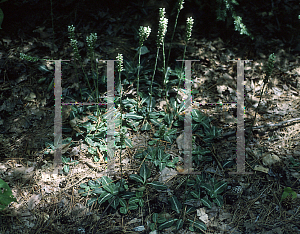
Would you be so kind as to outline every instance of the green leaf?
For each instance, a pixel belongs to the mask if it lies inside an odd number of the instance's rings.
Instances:
[[[48,87],[47,91],[49,92],[49,91],[53,90],[54,86],[54,77]]]
[[[196,210],[196,208],[192,206],[187,206],[186,212],[187,214],[192,212]]]
[[[120,208],[120,213],[125,214],[127,214],[128,210],[127,211],[127,207],[123,206],[121,207]]]
[[[139,203],[140,207],[143,207],[144,205],[144,200],[143,199],[139,199]]]
[[[200,192],[199,194],[195,191],[191,191],[191,194],[194,198],[198,198],[199,200],[200,196]]]
[[[156,126],[158,126],[162,123],[157,119],[150,119],[150,121]]]
[[[151,171],[150,170],[146,165],[144,161],[143,163],[140,170],[140,175],[143,179],[143,184],[145,184],[145,183],[148,177],[149,178],[151,174]]]
[[[220,207],[224,206],[223,205],[223,197],[220,195],[219,195],[214,199],[212,200]]]
[[[164,140],[170,143],[172,143],[173,136],[165,135],[164,136]]]
[[[178,221],[177,219],[176,226],[176,230],[178,230],[182,228],[183,226],[183,221],[184,220],[180,219]]]
[[[84,191],[86,190],[80,189],[79,188],[78,192],[80,195],[84,197],[90,195],[91,193],[89,191],[87,192]]]
[[[125,200],[126,199],[120,198],[119,197],[119,202],[121,206],[126,207],[127,205],[127,204]]]
[[[142,196],[144,191],[145,191],[146,187],[144,186],[140,187],[137,189],[137,192],[142,193]],[[137,197],[138,197],[138,196],[137,195]]]
[[[133,112],[129,113],[128,113],[124,116],[127,118],[138,120],[144,119],[144,117]]]
[[[84,183],[83,183],[79,185],[81,186],[80,187],[85,189],[85,191],[87,191],[91,188],[88,186]]]
[[[150,230],[153,231],[156,229],[156,224],[154,223],[150,223],[149,226]]]
[[[141,105],[143,105],[145,103],[149,103],[150,97],[148,96],[144,97],[142,97],[141,101]],[[140,96],[143,96],[141,94],[140,92]],[[136,104],[136,101],[135,102]]]
[[[206,197],[200,199],[203,204],[204,205],[209,208],[213,207],[212,206],[212,204],[210,200]]]
[[[213,189],[211,185],[209,184],[208,184],[204,183],[206,184],[201,184],[200,187],[205,189],[209,194],[213,194]]]
[[[103,192],[98,199],[98,203],[101,204],[112,198],[114,196],[112,194],[105,192]]]
[[[166,167],[166,163],[160,162],[159,161],[157,165],[159,166],[159,170],[161,171]]]
[[[144,184],[144,181],[141,176],[140,176],[136,174],[133,174],[129,175],[129,178],[136,181],[136,182],[140,182],[140,183]]]
[[[171,219],[166,222],[160,225],[159,226],[159,230],[161,230],[171,227],[174,223],[175,222],[179,219]]]
[[[180,202],[178,200],[176,196],[172,196],[169,200],[171,204],[172,209],[178,213],[179,214],[182,208],[182,206]]]
[[[168,113],[170,114],[166,114],[164,118],[165,122],[169,125],[171,125],[173,118],[173,117],[172,113]]]
[[[138,51],[138,54],[142,55],[146,54],[150,52],[146,46],[142,46],[141,48],[134,49]]]
[[[214,192],[218,194],[222,193],[227,187],[227,182],[222,181],[218,182],[218,183],[214,185]]]
[[[150,119],[157,119],[164,114],[166,113],[163,112],[150,112],[149,115]]]
[[[202,114],[199,110],[195,109],[192,109],[192,119],[197,122],[200,123],[204,121],[206,117],[207,116],[202,115]]]
[[[153,213],[152,218],[153,222],[156,223],[158,219],[158,213]]]
[[[70,168],[69,167],[68,165],[64,165],[63,170],[65,173],[68,173]]]
[[[164,216],[166,215],[160,214],[158,218],[157,223],[163,223],[167,221],[166,217]]]
[[[113,207],[114,209],[118,209],[117,208],[119,204],[119,197],[114,197],[116,198],[112,197],[109,201],[109,204],[111,201],[111,207]],[[113,201],[111,200],[114,199]]]
[[[100,187],[100,184],[98,182],[91,180],[88,181],[88,186],[92,189],[97,188],[95,187]]]
[[[92,139],[88,137],[86,137],[85,140],[90,146],[94,146],[94,143]]]
[[[166,134],[169,135],[174,135],[178,132],[177,131],[176,129],[171,129],[167,131]]]
[[[128,209],[130,210],[134,210],[138,209],[138,205],[135,203],[131,203],[133,204],[129,204]]]
[[[201,230],[205,230],[203,231],[207,230],[207,228],[205,224],[203,222],[196,220],[195,221],[190,219],[186,219],[190,222],[190,225],[197,228]]]
[[[135,197],[133,197],[129,199],[128,203],[131,204],[138,203],[139,202],[139,198]]]
[[[152,182],[147,184],[154,186],[153,187],[156,189],[159,190],[166,190],[167,188],[167,186],[159,182],[155,181]]]
[[[141,130],[143,131],[147,131],[151,129],[151,125],[147,122],[142,126]]]
[[[88,152],[91,154],[96,154],[96,149],[91,147],[88,147]]]
[[[297,193],[293,191],[290,187],[286,187],[285,189],[284,187],[284,191],[283,193],[280,201],[282,202],[284,199],[291,195],[292,196],[292,200],[293,199],[297,198]]]
[[[96,187],[93,191],[94,193],[99,194],[103,193],[105,191],[103,189],[98,187],[97,189]]]
[[[15,201],[15,202],[17,201],[12,194],[12,192],[7,183],[1,179],[0,180],[0,210],[4,209],[7,206],[12,202]]]
[[[101,184],[102,182],[103,189],[110,193],[113,193],[114,191],[114,186],[112,186],[112,181],[113,183],[112,179],[108,178],[110,177],[104,176],[101,178]]]
[[[130,199],[130,198],[135,196],[137,194],[134,192],[125,192],[122,196],[122,198],[126,199]]]

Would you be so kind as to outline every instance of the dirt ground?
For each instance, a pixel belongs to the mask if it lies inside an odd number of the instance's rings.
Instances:
[[[173,5],[171,0],[160,4],[149,0],[145,5],[118,1],[98,6],[97,1],[66,1],[62,4],[54,0],[52,14],[50,2],[31,0],[15,5],[9,1],[0,5],[5,15],[0,36],[0,178],[7,182],[17,200],[2,212],[0,219],[0,233],[150,233],[147,224],[150,213],[161,207],[170,212],[164,203],[153,198],[149,200],[150,207],[123,215],[100,207],[90,209],[86,207],[87,198],[78,195],[79,184],[104,176],[105,162],[94,163],[86,148],[86,143],[79,137],[75,137],[76,129],[63,133],[63,139],[72,137],[72,145],[66,148],[65,154],[71,156],[73,151],[81,151],[73,159],[79,162],[77,166],[71,167],[69,173],[49,174],[54,155],[46,154],[48,142],[53,142],[54,122],[54,93],[50,85],[54,72],[54,67],[44,62],[31,63],[20,59],[18,54],[23,53],[43,59],[72,59],[67,27],[72,24],[76,26],[78,40],[84,42],[88,33],[97,32],[96,54],[99,59],[114,59],[118,53],[123,53],[126,60],[134,57],[138,43],[136,31],[141,26],[151,25],[153,34],[145,45],[155,55],[155,32],[158,19],[158,7],[166,7],[166,12],[171,12]],[[236,64],[233,59],[252,60],[245,64],[245,130],[251,126],[259,100],[265,74],[263,68],[272,52],[276,55],[274,70],[260,102],[252,134],[246,130],[246,139],[251,139],[246,148],[246,171],[254,173],[242,175],[231,174],[236,168],[221,168],[222,162],[236,159],[236,105],[203,105],[196,107],[212,119],[213,125],[222,128],[222,136],[212,144],[213,161],[200,165],[198,169],[228,183],[224,196],[224,205],[220,207],[214,206],[210,209],[205,209],[207,233],[300,233],[300,101],[300,33],[299,28],[300,20],[296,21],[297,11],[300,15],[300,7],[297,1],[281,1],[271,15],[268,4],[261,6],[257,0],[238,8],[243,12],[243,18],[256,37],[253,41],[228,27],[222,22],[212,23],[207,12],[195,10],[199,5],[188,0],[178,23],[178,31],[175,35],[173,50],[170,61],[181,59],[183,45],[181,36],[184,31],[185,18],[189,13],[195,17],[195,26],[187,50],[187,57],[200,62],[192,62],[192,77],[195,103],[236,103]],[[128,174],[137,173],[139,164],[133,157],[134,153],[153,137],[152,133],[128,131],[128,135],[135,147],[121,151],[125,164],[124,169]],[[71,93],[77,92],[74,83],[84,86],[82,79],[76,80],[73,66],[62,65],[63,87]],[[284,187],[289,187],[298,194],[296,199],[288,199],[282,204],[280,200]],[[63,124],[69,126],[70,107],[63,107],[62,112]],[[175,155],[180,155],[176,141],[169,150]],[[124,95],[129,97],[135,88],[129,86]],[[172,186],[178,184],[181,176],[177,175],[172,181]],[[193,233],[185,226],[177,233]],[[81,45],[80,52],[84,57],[88,51]],[[172,228],[160,233],[176,233]],[[170,15],[170,25],[174,24],[174,15]],[[139,231],[135,229],[141,225],[147,229]],[[152,178],[159,175],[153,172]]]

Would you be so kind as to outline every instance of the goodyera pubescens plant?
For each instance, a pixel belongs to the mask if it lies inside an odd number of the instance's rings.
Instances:
[[[139,81],[140,65],[141,51],[143,44],[145,41],[149,36],[151,32],[151,28],[149,26],[147,27],[140,26],[139,33],[139,54],[138,61],[139,65],[138,66],[137,83],[137,109],[138,111],[139,95]]]
[[[158,32],[157,37],[157,51],[155,65],[152,77],[150,91],[150,107],[152,110],[152,90],[153,82],[157,65],[158,56],[159,54],[159,50],[161,46],[164,48],[164,40],[165,36],[167,30],[168,20],[169,19],[165,18],[165,8],[159,8],[159,18],[160,16]],[[163,57],[165,58],[164,53],[164,49],[163,50]],[[164,60],[164,68],[165,66],[165,59]]]

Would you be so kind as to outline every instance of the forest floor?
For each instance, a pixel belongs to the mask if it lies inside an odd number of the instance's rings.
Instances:
[[[213,205],[211,209],[201,206],[194,215],[207,225],[206,233],[300,233],[300,76],[300,37],[299,24],[292,16],[300,13],[300,6],[294,1],[285,1],[271,16],[267,5],[259,8],[255,3],[239,9],[255,36],[254,40],[242,35],[221,23],[211,24],[207,13],[194,11],[200,6],[188,2],[180,18],[172,47],[171,61],[182,58],[184,45],[182,41],[186,16],[190,10],[195,18],[195,26],[187,48],[186,59],[197,60],[192,62],[193,106],[206,116],[212,119],[211,124],[222,130],[222,136],[212,143],[213,160],[203,161],[195,169],[227,183],[227,187],[223,194],[224,204],[220,207]],[[173,6],[169,3],[139,5],[120,3],[118,10],[109,5],[98,8],[93,0],[88,6],[82,1],[69,1],[53,4],[53,23],[51,17],[50,4],[33,1],[16,6],[8,1],[1,6],[5,16],[0,35],[0,178],[8,183],[17,201],[12,203],[0,214],[0,233],[150,233],[148,225],[152,213],[164,212],[171,216],[175,215],[169,205],[153,191],[147,195],[147,205],[124,215],[105,206],[86,207],[88,198],[78,194],[79,185],[104,176],[106,164],[102,152],[96,153],[101,161],[95,162],[84,139],[75,135],[79,130],[69,125],[71,106],[62,107],[63,124],[68,126],[71,132],[63,132],[63,139],[72,138],[71,144],[66,145],[63,156],[79,162],[76,166],[70,166],[68,173],[49,174],[54,154],[47,154],[47,143],[53,142],[54,122],[54,96],[51,84],[54,73],[54,65],[44,61],[32,63],[20,59],[18,54],[23,53],[43,59],[72,60],[72,52],[68,36],[68,26],[74,24],[82,56],[86,56],[85,37],[91,33],[98,33],[95,53],[99,60],[114,60],[119,52],[128,60],[134,58],[138,44],[137,30],[141,26],[152,26],[152,34],[145,43],[150,52],[144,55],[148,64],[154,64],[156,30],[158,22],[158,8],[164,6],[169,13]],[[236,103],[237,81],[237,65],[233,60],[251,60],[245,64],[245,129],[249,129],[254,119],[256,108],[259,104],[252,135],[248,131],[245,136],[249,143],[246,148],[246,171],[253,174],[227,174],[236,171],[236,166],[225,168],[222,163],[236,159],[236,105],[205,105],[209,103]],[[134,131],[129,129],[126,136],[131,140],[133,147],[122,150],[122,161],[126,176],[138,172],[141,161],[134,158],[135,153],[154,137],[154,131]],[[81,73],[77,76],[71,61],[62,65],[62,76],[63,96],[78,92],[78,87],[86,87]],[[270,80],[259,101],[265,75],[264,67],[271,53],[276,54],[275,66]],[[169,189],[178,194],[184,190],[175,191],[182,178],[188,175],[178,175],[175,167],[168,170],[173,176],[168,182]],[[179,130],[169,149],[170,155],[183,156],[179,146]],[[297,193],[297,198],[280,201],[283,192],[288,186]],[[136,96],[136,84],[124,87],[124,99]],[[150,179],[161,177],[162,172],[149,164],[151,171]],[[156,108],[161,111],[164,107],[162,99],[158,99]],[[184,225],[178,233],[194,233]],[[171,227],[159,233],[176,233]],[[175,15],[168,15],[173,28]],[[54,25],[55,40],[53,36],[52,25]],[[62,97],[64,101],[69,101],[68,97]],[[114,180],[121,179],[117,175]],[[181,102],[184,95],[180,94]]]

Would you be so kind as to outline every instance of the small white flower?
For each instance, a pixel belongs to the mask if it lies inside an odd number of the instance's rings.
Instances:
[[[186,37],[186,41],[190,40],[193,26],[194,20],[192,17],[188,17],[190,18],[187,18],[187,24]]]
[[[162,45],[164,40],[165,35],[167,30],[168,20],[167,18],[161,18],[159,24],[157,43],[157,45],[158,47]]]
[[[140,26],[139,33],[139,40],[140,46],[142,46],[144,42],[149,36],[151,32],[151,28],[149,26],[147,27]]]
[[[117,58],[116,56],[117,64],[117,69],[119,72],[123,71],[123,55],[122,54],[118,54]]]

